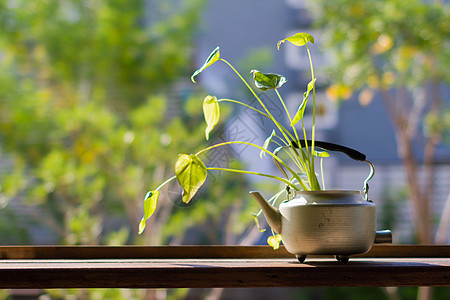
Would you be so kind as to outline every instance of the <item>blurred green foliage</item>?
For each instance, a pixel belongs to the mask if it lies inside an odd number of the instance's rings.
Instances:
[[[359,102],[364,106],[370,104],[376,92],[399,89],[398,94],[392,94],[391,98],[399,102],[396,114],[401,116],[409,113],[409,107],[414,107],[412,116],[421,104],[416,104],[424,100],[431,105],[432,100],[441,97],[440,83],[450,84],[450,22],[450,6],[447,1],[427,1],[415,0],[409,1],[393,0],[373,1],[367,0],[355,2],[351,0],[342,0],[334,1],[318,0],[311,4],[311,10],[323,35],[321,39],[329,52],[332,59],[328,70],[333,83],[327,90],[328,97],[334,100],[348,99],[354,92],[359,92]],[[444,142],[448,142],[450,106],[446,98],[443,104],[432,104],[438,108],[426,108],[423,123],[425,135]],[[397,109],[391,106],[389,109],[392,113]]]
[[[364,87],[376,89],[386,89],[402,86],[414,91],[424,83],[436,80],[450,83],[450,54],[448,50],[450,46],[450,25],[448,21],[450,17],[450,6],[445,3],[414,0],[409,1],[393,0],[374,1],[366,0],[355,2],[351,0],[343,0],[331,1],[319,0],[314,2],[312,11],[317,19],[318,26],[324,30],[321,39],[327,46],[327,50],[331,52],[331,69],[333,80],[353,90],[357,90]]]
[[[192,153],[205,146],[201,96],[189,81],[189,76],[194,68],[192,60],[196,29],[206,0],[175,1],[113,0],[104,1],[72,0],[53,0],[23,1],[0,1],[0,150],[0,244],[33,243],[35,231],[40,229],[42,234],[51,235],[50,241],[65,244],[135,244],[150,245],[192,243],[201,244],[236,242],[252,220],[247,210],[247,222],[234,222],[242,219],[242,209],[249,208],[246,181],[242,176],[219,174],[220,184],[210,184],[217,179],[213,176],[189,206],[181,203],[181,188],[174,184],[163,190],[160,205],[145,234],[138,236],[138,225],[143,213],[143,199],[148,189],[174,173],[175,158],[179,152]],[[51,290],[51,298],[75,297],[79,299],[136,299],[152,297],[158,291],[132,290]],[[186,290],[170,291],[169,296],[185,294]]]
[[[64,102],[80,100],[88,101],[107,99],[108,105],[117,109],[143,103],[146,95],[159,90],[190,71],[193,36],[204,2],[203,0],[175,1],[112,0],[108,1],[65,0],[41,0],[35,1],[17,0],[0,2],[0,25],[3,33],[1,38],[3,62],[3,67],[10,66],[10,74],[33,80],[39,80],[41,86],[46,82],[49,89],[58,89],[59,96],[65,96]],[[164,18],[157,17],[164,14]]]
[[[53,233],[56,241],[66,244],[156,244],[192,242],[197,243],[224,243],[228,234],[224,231],[237,226],[224,226],[229,218],[241,213],[235,207],[246,206],[241,190],[247,185],[241,176],[224,176],[220,185],[209,184],[191,205],[197,205],[195,211],[180,202],[180,187],[173,185],[163,191],[161,204],[145,235],[137,236],[137,225],[143,213],[143,198],[148,188],[173,173],[174,158],[180,152],[192,153],[204,144],[204,127],[201,113],[202,97],[197,97],[193,85],[186,87],[182,83],[189,80],[195,31],[205,0],[177,1],[130,1],[43,0],[39,1],[8,1],[0,3],[0,25],[3,33],[0,39],[0,140],[2,160],[7,162],[7,168],[0,172],[0,193],[3,207],[13,199],[35,209],[27,209],[18,219],[26,237],[26,228],[36,221]],[[182,229],[205,223],[209,224],[190,238]],[[0,227],[2,236],[15,228],[11,220],[10,226]],[[1,238],[1,244],[9,241],[5,238]],[[223,234],[212,234],[216,229]]]
[[[331,287],[327,288],[307,288],[289,289],[289,295],[288,299],[319,299],[323,300],[340,299],[375,299],[379,300],[386,299],[395,299],[412,300],[417,299],[417,287],[391,287],[387,288],[369,287]],[[443,287],[436,287],[434,290],[434,297],[431,299],[447,299],[450,295],[450,289]]]
[[[57,241],[70,244],[98,244],[109,219],[127,217],[132,234],[129,238],[133,240],[136,225],[141,213],[141,200],[148,185],[172,168],[172,152],[181,147],[191,149],[201,143],[201,127],[197,125],[189,144],[181,138],[186,130],[177,116],[167,121],[166,107],[170,104],[162,92],[163,85],[168,88],[181,76],[188,76],[194,30],[204,1],[173,2],[171,17],[163,20],[145,20],[145,1],[81,1],[50,1],[7,1],[0,4],[2,34],[0,41],[1,60],[0,79],[0,136],[4,159],[13,163],[8,172],[1,172],[1,196],[8,199],[18,197],[27,204],[39,208],[39,214],[26,217],[43,222],[57,235]],[[164,242],[161,237],[153,243]]]

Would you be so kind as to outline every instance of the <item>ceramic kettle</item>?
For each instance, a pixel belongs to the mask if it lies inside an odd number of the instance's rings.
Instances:
[[[363,192],[347,190],[303,191],[287,192],[291,199],[280,204],[279,209],[274,208],[258,191],[249,192],[258,202],[270,227],[277,233],[281,235],[284,246],[290,253],[295,254],[299,261],[303,262],[307,255],[334,255],[338,261],[347,262],[350,255],[361,254],[369,251],[374,243],[392,243],[392,233],[388,230],[376,231],[376,206],[368,197],[368,181],[374,176],[374,167],[366,158],[364,154],[350,148],[331,143],[316,141],[315,146],[326,150],[343,152],[353,159],[369,163],[370,173],[364,182]],[[274,162],[286,177],[288,176],[275,159]],[[277,154],[281,147],[273,153]],[[303,147],[305,142],[301,141]]]

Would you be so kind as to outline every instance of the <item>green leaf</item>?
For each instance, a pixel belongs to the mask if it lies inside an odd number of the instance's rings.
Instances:
[[[260,232],[265,232],[266,230],[267,229],[262,229],[260,226],[257,214],[253,214],[253,213],[251,214],[254,220],[259,231]]]
[[[277,234],[277,235],[270,236],[267,240],[267,243],[271,246],[272,246],[274,250],[276,250],[278,249],[280,244],[282,240],[281,235]]]
[[[272,73],[263,73],[257,70],[252,70],[251,72],[255,81],[255,86],[263,91],[264,91],[281,87],[286,81],[285,77],[281,75]]]
[[[275,130],[273,130],[271,134],[265,141],[263,145],[263,147],[266,151],[267,149],[270,144],[272,140],[275,135]],[[263,152],[262,149],[260,153],[260,158],[261,158],[266,154],[264,150]]]
[[[301,46],[305,45],[308,41],[312,43],[313,45],[314,41],[314,37],[311,35],[307,33],[296,33],[294,35],[279,41],[277,44],[277,49],[279,50],[280,45],[286,41],[288,41],[297,46]]]
[[[197,70],[193,73],[191,77],[191,81],[194,83],[196,83],[194,79],[194,78],[204,70],[220,59],[220,55],[219,46],[215,48],[210,54],[203,65]]]
[[[314,151],[314,156],[318,157],[325,158],[330,156],[330,154],[325,151]]]
[[[144,216],[141,220],[139,226],[139,234],[140,234],[144,231],[146,224],[146,220],[151,217],[151,216],[154,212],[156,208],[159,196],[159,191],[149,191],[146,196],[144,200]]]
[[[305,91],[303,98],[303,100],[298,109],[294,117],[291,122],[290,126],[293,126],[299,122],[303,117],[306,106],[307,100],[308,100],[308,96],[306,92]]]
[[[310,91],[314,88],[315,82],[317,78],[315,78],[315,79],[309,82],[307,86],[307,91],[304,93],[302,102],[299,107],[290,125],[293,126],[298,123],[301,119],[303,119],[304,112],[306,107],[307,101],[309,97]]]
[[[198,157],[194,155],[180,154],[175,165],[175,171],[176,177],[178,181],[183,188],[182,201],[185,203],[189,203],[189,202],[206,180],[207,172],[206,168],[202,161]]]
[[[206,140],[209,140],[209,134],[218,122],[220,117],[220,113],[219,104],[217,98],[214,96],[209,95],[204,98],[203,105],[203,110],[205,121],[207,125],[206,129],[205,130],[205,134]]]

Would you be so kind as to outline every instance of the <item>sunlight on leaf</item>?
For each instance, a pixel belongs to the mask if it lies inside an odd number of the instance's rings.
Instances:
[[[294,117],[291,122],[290,126],[293,126],[303,119],[305,109],[308,98],[308,95],[305,91],[304,95],[303,100],[298,109]]]
[[[207,171],[205,166],[201,160],[196,156],[194,155],[180,154],[175,165],[175,171],[176,177],[183,189],[182,200],[185,203],[189,203],[189,202],[206,180],[207,175]]]
[[[253,213],[251,214],[254,220],[259,231],[260,232],[265,232],[266,230],[267,229],[262,229],[260,226],[257,214],[253,214]]]
[[[197,70],[193,73],[191,77],[191,81],[194,83],[196,83],[194,78],[204,70],[220,59],[220,54],[219,47],[216,47],[211,53],[203,65]]]
[[[156,208],[159,196],[159,191],[149,191],[146,196],[144,200],[144,216],[140,222],[139,225],[139,234],[141,234],[144,230],[146,225],[146,221],[154,212]]]
[[[220,113],[219,104],[217,98],[214,96],[209,95],[204,98],[203,105],[203,109],[205,121],[207,125],[206,129],[205,130],[205,134],[206,140],[209,140],[209,134],[218,122],[220,117]]]
[[[255,81],[255,86],[263,91],[267,91],[269,89],[273,89],[281,87],[286,81],[287,81],[285,77],[281,75],[272,73],[263,73],[257,70],[252,70],[251,72]]]
[[[328,152],[324,151],[314,151],[314,156],[324,158],[328,157],[331,155]]]
[[[278,235],[275,235],[268,237],[267,242],[271,247],[275,250],[279,249],[280,244],[282,240],[282,239],[281,235],[277,234]]]
[[[265,141],[263,145],[263,147],[266,151],[267,149],[270,144],[272,140],[275,135],[275,130],[273,130],[271,134]],[[266,152],[261,150],[260,154],[260,158],[261,158],[266,155]]]
[[[303,120],[304,112],[306,107],[307,101],[309,97],[310,91],[314,88],[315,82],[317,78],[315,78],[313,82],[313,80],[308,83],[307,87],[307,91],[304,93],[302,102],[299,107],[290,125],[293,126],[298,123],[302,118]]]
[[[315,87],[315,83],[317,79],[318,78],[314,78],[314,80],[312,80],[308,83],[307,88],[307,93],[309,93],[312,89],[313,91],[314,85]]]
[[[277,49],[279,50],[280,45],[286,41],[288,41],[297,46],[301,46],[305,45],[308,41],[312,43],[313,45],[314,41],[314,37],[311,35],[307,33],[296,33],[296,34],[285,39],[281,40],[277,43]]]

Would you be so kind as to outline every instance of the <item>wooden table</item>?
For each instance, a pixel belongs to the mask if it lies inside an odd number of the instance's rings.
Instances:
[[[301,264],[283,248],[275,251],[265,246],[191,246],[151,247],[127,246],[123,247],[91,246],[12,246],[0,247],[0,288],[28,289],[35,288],[182,288],[237,287],[362,286],[450,286],[450,246],[375,245],[369,253],[352,257],[348,263],[343,264],[336,261],[331,257],[308,257],[305,263]]]

